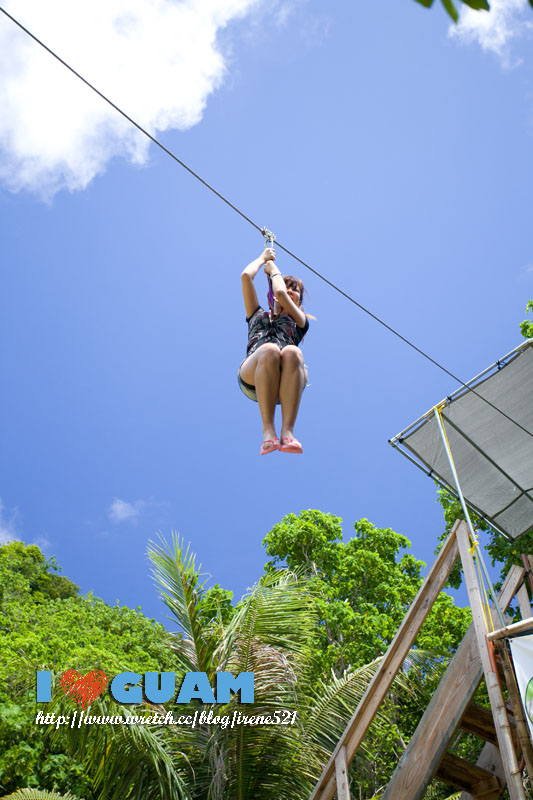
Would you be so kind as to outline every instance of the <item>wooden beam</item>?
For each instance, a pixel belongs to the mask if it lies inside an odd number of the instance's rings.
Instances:
[[[486,743],[477,762],[477,766],[482,767],[498,778],[501,786],[500,797],[503,793],[505,788],[505,773],[499,750],[497,747],[489,743]],[[476,800],[470,793],[463,792],[458,800]]]
[[[526,631],[533,628],[533,617],[530,616],[529,618],[523,619],[502,628],[494,631],[487,634],[487,638],[491,641],[499,640],[505,638],[516,635],[517,633]]]
[[[472,622],[443,676],[383,795],[381,800],[421,800],[453,738],[477,690],[483,676],[475,629]],[[524,569],[515,565],[510,571],[499,594],[500,606],[504,612],[511,602],[524,575]]]
[[[487,741],[497,745],[497,738],[493,716],[491,710],[472,702],[468,706],[460,724],[461,728]]]
[[[446,753],[439,766],[436,777],[446,783],[468,792],[478,800],[499,800],[502,793],[502,788],[498,779],[494,774],[451,753]]]
[[[335,760],[342,746],[346,747],[347,763],[351,762],[376,713],[390,688],[435,600],[449,575],[458,556],[458,548],[455,533],[456,525],[444,544],[399,628],[342,736],[311,795],[310,800],[332,800],[336,791]]]

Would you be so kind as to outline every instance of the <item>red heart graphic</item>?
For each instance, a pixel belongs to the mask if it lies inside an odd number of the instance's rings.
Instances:
[[[100,670],[94,670],[86,675],[82,675],[75,670],[70,670],[63,673],[60,680],[60,684],[66,695],[71,697],[84,710],[103,692],[107,684],[107,676]]]

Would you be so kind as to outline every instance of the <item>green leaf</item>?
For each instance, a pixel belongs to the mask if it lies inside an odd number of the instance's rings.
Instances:
[[[428,8],[432,6],[433,2],[433,0],[416,0],[416,2],[417,2]]]
[[[442,2],[449,15],[450,15],[456,24],[458,22],[459,16],[456,8],[452,1],[453,0],[442,0]]]
[[[463,2],[471,8],[475,10],[484,10],[489,11],[490,9],[489,3],[485,0],[463,0]]]

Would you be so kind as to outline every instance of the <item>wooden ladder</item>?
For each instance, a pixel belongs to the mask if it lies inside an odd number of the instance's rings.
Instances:
[[[518,760],[518,751],[527,767],[529,776],[533,779],[533,754],[529,734],[505,641],[495,642],[499,658],[495,658],[493,649],[486,639],[487,632],[467,527],[463,521],[458,521],[445,543],[403,621],[311,795],[310,800],[332,800],[336,793],[338,800],[350,800],[348,767],[390,687],[457,558],[461,556],[473,620],[440,682],[383,795],[381,800],[421,800],[434,777],[463,790],[462,800],[498,800],[507,786],[511,800],[526,800],[522,782],[522,765]],[[499,594],[499,605],[504,613],[516,594],[523,619],[531,618],[531,608],[527,590],[524,584],[525,569],[513,565]],[[459,727],[481,737],[486,743],[476,765],[447,752]],[[479,707],[472,700],[484,676],[492,710]],[[502,683],[507,685],[509,709],[504,702]]]

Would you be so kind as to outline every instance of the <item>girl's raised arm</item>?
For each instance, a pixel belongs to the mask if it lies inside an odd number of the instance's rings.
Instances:
[[[257,258],[245,267],[241,275],[242,287],[246,316],[248,318],[255,312],[259,305],[257,295],[253,281],[257,273],[260,269],[267,261],[275,259],[275,251],[271,248],[266,248],[260,257]]]

